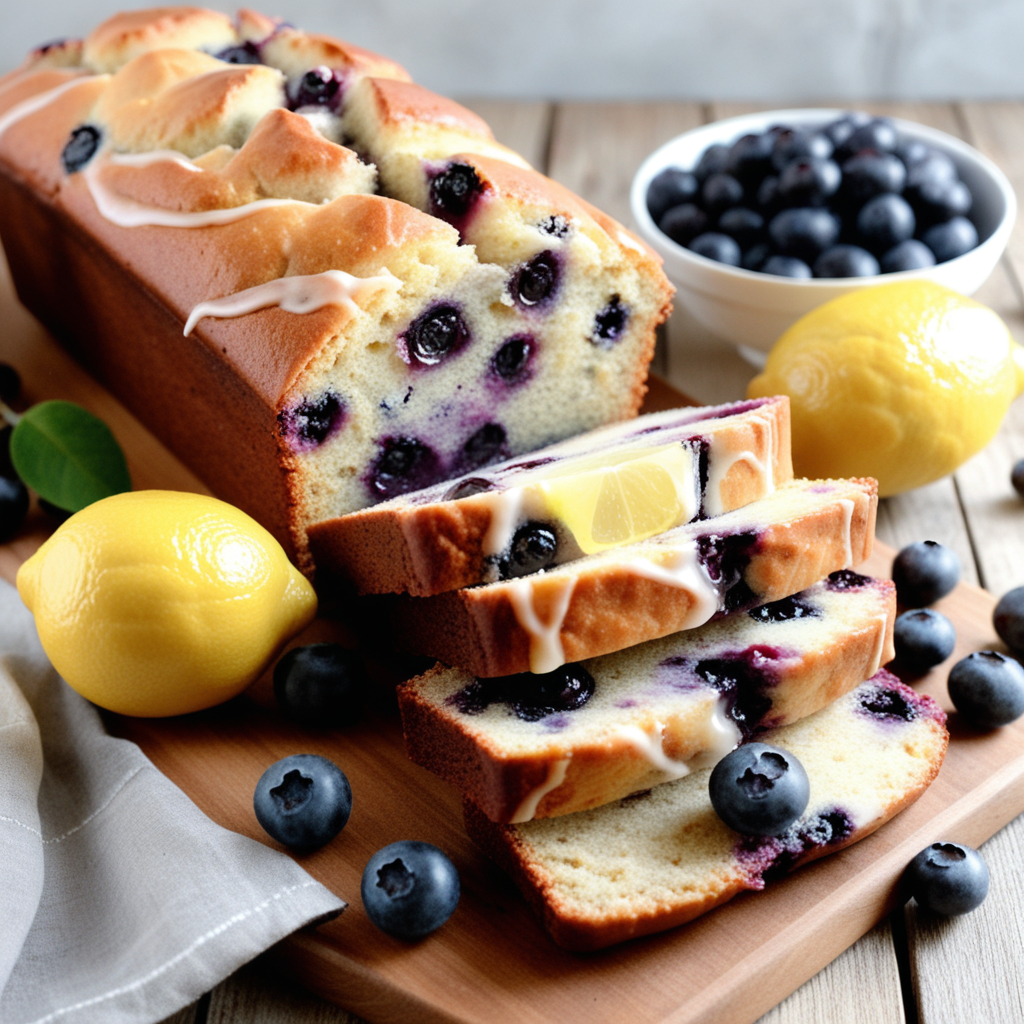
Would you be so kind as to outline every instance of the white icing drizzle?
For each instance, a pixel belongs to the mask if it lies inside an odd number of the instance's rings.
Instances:
[[[848,567],[852,565],[853,561],[852,542],[852,520],[855,504],[852,499],[843,498],[838,500],[844,511],[844,526],[845,556],[844,567]]]
[[[624,563],[624,568],[634,574],[686,590],[694,597],[694,603],[685,620],[676,628],[685,629],[701,625],[709,620],[719,609],[719,594],[699,560],[695,543],[691,542],[671,553],[673,557],[666,564],[660,564],[648,558],[638,557]]]
[[[884,614],[878,617],[879,629],[877,630],[875,646],[870,665],[866,678],[870,678],[876,674],[881,666],[882,662],[882,657],[888,625],[888,616]]]
[[[528,579],[514,580],[509,585],[509,595],[519,625],[530,635],[530,671],[538,674],[553,671],[565,663],[565,655],[560,635],[563,622],[569,606],[576,581],[575,576],[570,575],[559,581],[559,588],[555,598],[550,621],[546,623],[541,622],[533,602],[534,584]]]
[[[635,725],[619,725],[614,733],[630,743],[652,766],[666,775],[666,781],[684,777],[692,771],[689,764],[669,758],[664,751],[664,741],[665,725],[660,722],[655,722],[654,732],[649,732]]]
[[[708,747],[702,757],[702,763],[709,765],[715,764],[742,742],[742,734],[735,721],[728,717],[724,699],[720,698],[715,701],[712,712],[707,724],[706,742]]]
[[[0,118],[0,135],[17,122],[45,107],[67,91],[95,77],[91,75],[81,75],[61,84],[56,87],[22,101],[5,112]]]
[[[492,557],[500,554],[506,549],[517,524],[525,495],[524,488],[515,487],[504,490],[491,492],[485,495],[491,516],[490,523],[482,541],[481,551],[485,557]]]
[[[622,245],[641,254],[645,254],[643,247],[626,234],[623,230],[617,233],[618,240]]]
[[[156,226],[182,228],[197,228],[230,224],[265,209],[287,205],[315,206],[299,200],[283,198],[261,199],[234,207],[213,209],[204,211],[177,211],[151,206],[117,194],[103,184],[100,179],[100,173],[107,164],[131,166],[145,166],[158,162],[171,162],[191,170],[202,170],[181,153],[168,150],[159,150],[137,154],[109,154],[105,157],[95,159],[81,172],[98,211],[104,218],[120,227]]]
[[[725,510],[721,492],[721,486],[730,469],[738,462],[745,462],[761,475],[763,494],[771,493],[774,489],[773,459],[774,455],[774,422],[771,417],[757,417],[757,422],[761,424],[766,432],[767,448],[765,461],[758,458],[753,451],[745,450],[735,453],[731,457],[709,458],[709,474],[704,498],[705,510],[709,516],[717,516],[723,514]]]
[[[525,797],[510,819],[511,823],[520,823],[532,820],[542,799],[549,793],[561,785],[565,778],[571,760],[571,756],[550,763],[545,780]]]
[[[401,282],[387,271],[374,277],[360,278],[339,270],[331,270],[313,275],[287,276],[229,295],[199,303],[191,311],[184,327],[184,335],[188,336],[203,317],[234,318],[274,305],[290,313],[303,314],[317,310],[327,305],[339,305],[354,313],[359,309],[357,301],[383,290],[395,292],[401,288]]]

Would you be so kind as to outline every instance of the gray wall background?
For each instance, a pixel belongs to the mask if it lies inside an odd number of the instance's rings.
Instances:
[[[306,29],[333,34],[401,61],[417,81],[441,93],[464,96],[559,99],[669,98],[772,101],[883,99],[1024,98],[1024,0],[505,0],[501,3],[479,0],[252,0],[251,6],[281,16]],[[0,40],[0,66],[13,68],[30,47],[52,38],[82,35],[116,9],[154,5],[110,0],[2,0],[5,30]],[[235,4],[208,3],[231,12]]]

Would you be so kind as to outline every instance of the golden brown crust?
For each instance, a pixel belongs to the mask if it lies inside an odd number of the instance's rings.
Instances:
[[[294,28],[273,26],[274,34],[264,44],[263,49],[266,59],[281,66],[304,71],[317,66],[325,66],[349,71],[353,75],[405,81],[411,80],[407,70],[395,61],[349,43],[326,36],[303,32]]]
[[[415,596],[428,596],[476,584],[484,580],[488,564],[483,545],[494,518],[487,496],[474,496],[458,500],[366,509],[317,524],[310,529],[310,540],[319,572],[336,575],[354,584],[360,593],[408,593]],[[788,400],[778,398],[757,408],[757,415],[737,415],[732,422],[701,431],[699,422],[685,425],[693,437],[714,430],[715,450],[726,462],[737,453],[750,452],[760,465],[770,465],[771,478],[778,484],[793,478],[790,454]],[[723,511],[739,508],[764,495],[764,480],[747,459],[735,459],[721,483]],[[381,557],[384,550],[392,553],[389,558]]]
[[[426,130],[435,126],[452,129],[493,142],[494,136],[488,124],[476,114],[452,100],[432,92],[413,82],[382,78],[373,78],[366,85],[372,92],[379,122],[383,128],[410,127]]]
[[[585,560],[571,565],[575,583],[558,633],[566,663],[620,650],[682,629],[697,599],[691,589],[639,575],[625,564],[631,548],[622,548],[622,562]],[[530,670],[531,633],[521,624],[513,604],[517,580],[396,602],[398,634],[408,649],[466,669],[479,677],[504,676]],[[799,592],[834,570],[861,563],[871,553],[878,485],[872,480],[850,480],[836,496],[852,503],[852,507],[836,501],[786,523],[766,523],[759,526],[759,541],[742,576],[760,604]],[[533,606],[540,623],[551,623],[564,594],[566,567],[533,576]],[[846,542],[846,514],[849,512],[849,549]]]

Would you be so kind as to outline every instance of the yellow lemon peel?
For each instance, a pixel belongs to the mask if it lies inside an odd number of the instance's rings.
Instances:
[[[747,393],[750,398],[786,393],[791,401],[794,470],[803,477],[871,476],[878,479],[880,495],[894,495],[944,477],[985,446],[994,437],[1012,400],[1024,390],[1024,349],[1015,343],[1005,323],[993,310],[947,288],[927,281],[909,281],[864,288],[828,302],[802,318],[783,334],[770,353],[764,371],[750,382]]]
[[[176,715],[210,707],[236,696],[257,678],[280,647],[314,618],[318,601],[311,585],[288,560],[278,542],[247,514],[217,499],[190,493],[152,490],[123,493],[94,503],[68,519],[19,570],[16,583],[22,599],[34,615],[42,646],[59,673],[82,695],[107,710],[140,717]]]

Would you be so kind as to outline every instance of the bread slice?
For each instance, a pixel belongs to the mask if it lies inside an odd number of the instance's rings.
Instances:
[[[571,950],[591,950],[686,923],[745,890],[759,890],[773,878],[867,836],[920,796],[938,773],[948,743],[944,713],[930,697],[919,695],[883,669],[872,679],[814,715],[761,736],[760,740],[788,750],[800,760],[810,779],[810,801],[804,815],[779,837],[758,838],[734,833],[716,815],[707,796],[710,768],[595,810],[518,825],[495,824],[470,802],[465,803],[465,824],[472,839],[510,873],[558,945]]]
[[[687,631],[565,668],[549,676],[527,675],[480,681],[464,671],[439,666],[397,688],[409,758],[448,781],[494,822],[520,822],[572,813],[602,805],[713,764],[741,741],[812,714],[869,678],[893,657],[892,633],[896,604],[894,584],[842,570],[800,594]]]
[[[749,608],[795,594],[834,571],[856,565],[869,556],[873,541],[878,485],[871,479],[822,481],[798,480],[785,484],[763,499],[717,518],[684,525],[646,541],[582,558],[560,567],[519,578],[422,598],[403,598],[395,603],[396,639],[413,653],[429,655],[481,677],[504,676],[526,671],[550,672],[560,665],[631,647],[641,642],[699,626],[725,611]]]
[[[314,524],[309,531],[311,549],[321,578],[334,574],[352,582],[361,593],[406,592],[420,597],[499,579],[516,531],[528,523],[542,523],[559,538],[551,564],[561,564],[583,554],[569,528],[548,505],[545,481],[575,472],[605,452],[612,459],[678,443],[688,455],[686,478],[675,482],[686,512],[680,521],[719,515],[763,497],[792,477],[788,399],[781,397],[712,407],[674,409],[603,428],[467,475],[457,480],[410,493],[348,515]]]

